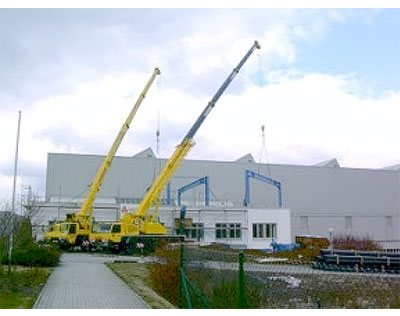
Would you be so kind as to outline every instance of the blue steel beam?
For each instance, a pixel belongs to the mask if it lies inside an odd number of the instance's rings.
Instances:
[[[209,206],[210,201],[209,186],[209,178],[210,177],[207,176],[203,177],[178,189],[177,194],[177,199],[179,207],[181,204],[181,195],[185,192],[198,186],[204,184],[205,186],[205,205],[208,206]]]
[[[167,187],[167,205],[171,205],[171,184],[172,183],[168,182]]]
[[[246,206],[250,205],[250,178],[253,178],[260,181],[274,186],[278,189],[278,193],[279,207],[282,207],[282,196],[281,183],[273,179],[249,170],[245,170],[245,193],[244,206]]]

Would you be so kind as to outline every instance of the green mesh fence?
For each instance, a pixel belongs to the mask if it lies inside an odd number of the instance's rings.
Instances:
[[[230,249],[222,246],[215,246],[201,247],[197,245],[186,244],[185,246],[170,248],[169,251],[175,252],[175,265],[179,269],[176,293],[176,305],[181,308],[230,308],[245,308],[260,309],[275,308],[279,309],[290,308],[302,309],[335,308],[400,308],[400,274],[377,271],[364,272],[344,271],[331,271],[315,269],[311,265],[312,258],[306,258],[304,253],[286,254],[269,254],[253,251],[243,251]],[[242,255],[242,267],[239,261]]]

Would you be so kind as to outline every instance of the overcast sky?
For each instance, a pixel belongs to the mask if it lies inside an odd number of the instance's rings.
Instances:
[[[234,160],[250,152],[258,163],[262,149],[261,125],[265,125],[265,140],[267,155],[261,157],[263,163],[310,165],[336,157],[342,167],[361,168],[381,168],[400,163],[399,137],[400,133],[400,9],[299,9],[0,9],[0,196],[11,197],[18,114],[22,110],[22,118],[17,189],[30,184],[35,192],[44,195],[47,157],[48,152],[95,154],[106,154],[122,124],[155,67],[159,67],[162,73],[150,90],[116,155],[130,156],[151,146],[156,153],[156,130],[159,123],[161,131],[159,157],[168,158],[216,91],[254,42],[258,39],[262,48],[253,54],[221,98],[195,137],[196,145],[189,155],[188,159]]]

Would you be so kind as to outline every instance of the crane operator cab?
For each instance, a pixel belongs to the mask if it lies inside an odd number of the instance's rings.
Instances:
[[[77,227],[77,223],[63,222],[62,222],[55,224],[50,226],[50,227],[49,231],[45,234],[45,240],[48,241],[52,243],[58,243],[61,247],[66,246],[71,242],[69,241],[75,240],[76,238]]]
[[[121,223],[105,222],[97,222],[93,224],[92,230],[89,236],[90,245],[91,249],[104,250],[112,250],[113,248],[117,248],[117,244],[121,241]]]
[[[114,224],[112,227],[111,233],[120,233],[121,231],[121,224]]]

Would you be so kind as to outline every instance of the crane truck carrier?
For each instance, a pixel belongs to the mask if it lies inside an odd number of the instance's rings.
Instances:
[[[160,74],[160,70],[155,68],[143,91],[142,91],[124,123],[121,128],[108,153],[99,168],[82,205],[79,211],[75,213],[68,213],[65,220],[56,222],[50,225],[49,231],[44,234],[45,241],[59,243],[60,246],[67,248],[78,246],[84,248],[89,247],[89,236],[92,231],[93,225],[93,204],[96,196],[101,186],[103,180],[111,164],[117,150],[130,126],[131,123],[156,76]]]
[[[191,148],[195,145],[193,138],[197,131],[211,111],[220,97],[252,53],[256,49],[260,48],[259,42],[255,41],[251,48],[241,60],[221,86],[190,129],[180,144],[177,146],[175,151],[166,163],[156,179],[154,181],[144,197],[133,213],[126,213],[120,221],[112,223],[109,233],[104,233],[102,237],[104,241],[110,248],[129,253],[138,251],[149,252],[153,251],[156,245],[161,242],[181,240],[178,235],[168,235],[167,230],[163,224],[159,221],[158,217],[160,202],[160,197],[167,184],[172,178]]]

